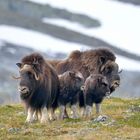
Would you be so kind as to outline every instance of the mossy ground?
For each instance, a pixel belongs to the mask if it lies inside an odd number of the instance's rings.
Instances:
[[[92,118],[96,118],[95,111],[93,107],[93,114],[91,119],[84,119],[82,118],[74,120],[75,119],[67,119],[62,121],[58,120],[46,123],[47,124],[40,124],[39,122],[35,122],[31,124],[27,124],[25,123],[26,115],[25,115],[23,106],[19,104],[9,105],[0,106],[0,140],[128,140],[140,140],[140,111],[137,109],[131,109],[135,107],[140,107],[140,99],[134,100],[126,100],[115,98],[111,98],[113,99],[107,99],[103,101],[102,108],[102,114],[108,115],[109,119],[110,120],[103,122],[94,122]]]

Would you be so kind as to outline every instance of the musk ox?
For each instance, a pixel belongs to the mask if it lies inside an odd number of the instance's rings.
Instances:
[[[61,60],[49,60],[49,62],[56,70],[58,74],[61,74],[69,70],[76,70],[81,72],[85,79],[91,74],[100,74],[105,75],[108,81],[110,90],[110,94],[118,87],[120,83],[119,68],[117,63],[115,62],[116,58],[113,52],[108,49],[104,48],[99,48],[101,49],[90,50],[84,51],[82,52],[78,50],[76,50],[70,53],[70,54],[67,59]],[[81,91],[79,95],[80,107],[83,106],[84,98],[83,99],[83,94]],[[66,114],[67,114],[66,110],[65,113]]]
[[[70,53],[70,54],[67,59],[61,60],[49,60],[49,63],[53,65],[51,66],[54,66],[58,74],[61,74],[69,70],[75,70],[80,71],[83,75],[85,79],[91,74],[93,73],[96,74],[101,74],[107,77],[108,81],[109,81],[110,89],[114,89],[113,92],[115,89],[115,88],[119,86],[120,80],[118,77],[116,80],[114,75],[118,75],[119,78],[119,70],[118,64],[115,61],[116,58],[114,54],[109,49],[103,48],[99,48],[101,49],[90,50],[84,51],[82,52],[78,50],[76,50]],[[112,78],[113,77],[115,78]]]
[[[84,85],[83,87],[84,103],[85,108],[84,113],[83,115],[87,117],[89,117],[91,114],[93,103],[95,103],[96,108],[96,112],[97,114],[100,113],[100,105],[104,98],[105,97],[109,95],[110,94],[110,90],[108,81],[106,77],[100,74],[91,74],[86,80]]]
[[[56,72],[51,65],[44,60],[43,56],[37,53],[33,53],[33,54],[28,55],[23,58],[22,59],[20,63],[16,63],[19,68],[20,77],[19,87],[19,91],[21,99],[25,104],[25,106],[27,110],[27,117],[26,122],[31,122],[34,120],[33,115],[34,113],[38,114],[39,117],[40,115],[40,122],[43,123],[47,121],[47,115],[48,109],[52,109],[54,110],[57,106],[57,99],[59,92],[59,80],[57,75]]]
[[[66,117],[68,117],[66,113],[66,105],[69,104],[70,104],[72,112],[73,112],[73,118],[78,118],[77,108],[78,98],[78,93],[81,89],[82,85],[83,87],[84,82],[84,78],[82,74],[80,72],[76,71],[68,71],[66,72],[65,72],[61,75],[59,75],[60,87],[60,93],[58,99],[58,104],[60,108],[60,119],[64,119],[66,114]]]

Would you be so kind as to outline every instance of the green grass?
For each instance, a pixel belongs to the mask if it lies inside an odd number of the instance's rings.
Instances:
[[[26,114],[24,113],[24,109],[22,105],[18,104],[10,105],[0,106],[0,140],[106,140],[106,139],[110,140],[114,139],[125,140],[127,139],[132,140],[139,140],[140,138],[140,110],[139,112],[140,99],[134,100],[125,100],[117,98],[113,98],[111,99],[107,99],[103,101],[102,108],[102,114],[109,116],[108,120],[104,122],[95,122],[92,120],[98,116],[95,113],[95,109],[93,106],[93,114],[91,119],[87,119],[81,118],[75,120],[73,119],[68,119],[61,121],[57,120],[57,121],[48,122],[45,124],[40,124],[39,122],[35,122],[31,124],[25,124]],[[139,109],[134,109],[134,108],[138,108]]]

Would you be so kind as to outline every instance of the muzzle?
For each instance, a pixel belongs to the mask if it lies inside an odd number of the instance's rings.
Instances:
[[[25,86],[19,86],[18,90],[20,93],[21,98],[25,98],[29,96],[30,95],[29,88]]]
[[[109,97],[111,93],[110,92],[110,91],[106,92],[105,94],[106,98],[108,95]]]

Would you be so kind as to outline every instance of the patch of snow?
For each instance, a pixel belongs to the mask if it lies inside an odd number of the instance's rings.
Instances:
[[[47,3],[58,8],[61,8],[66,9],[72,12],[83,14],[97,19],[101,22],[102,26],[100,28],[92,29],[88,29],[78,25],[79,24],[73,24],[70,22],[63,20],[56,20],[50,19],[50,21],[47,19],[43,19],[43,21],[48,22],[61,26],[75,30],[89,35],[94,36],[107,42],[111,44],[127,51],[132,52],[138,54],[140,54],[140,48],[139,50],[140,43],[139,39],[140,33],[140,27],[139,29],[140,21],[140,17],[139,19],[140,11],[140,6],[136,6],[129,4],[122,3],[114,1],[106,0],[75,0],[65,0],[67,1],[61,0],[44,0],[43,3]]]
[[[4,44],[4,43],[1,39],[0,41],[0,47],[5,45]]]
[[[21,28],[17,27],[4,25],[0,25],[0,30],[1,34],[0,35],[0,39],[5,41],[11,43],[18,45],[29,47],[37,50],[46,52],[47,51],[60,52],[64,53],[68,53],[73,50],[77,49],[78,50],[83,50],[89,47],[82,45],[80,45],[75,43],[71,43],[61,40],[57,39],[45,34],[34,31]]]
[[[82,51],[89,49],[87,46],[83,46],[79,44],[69,43],[65,41],[59,40],[43,34],[33,31],[31,31],[20,28],[10,26],[6,26],[2,25],[4,26],[0,26],[0,32],[1,30],[0,39],[6,42],[9,42],[18,45],[20,45],[36,49],[40,51],[57,52],[65,53],[69,53],[73,50],[77,49],[78,50],[84,50]],[[120,69],[133,70],[135,70],[140,71],[140,62],[135,61],[121,56],[117,56],[117,60],[116,60],[120,67]],[[16,51],[11,49],[9,50],[12,54],[13,53]],[[12,32],[12,34],[9,34],[9,32]],[[14,37],[13,35],[14,33]]]
[[[113,1],[105,0],[93,0],[95,1],[90,0],[84,1],[86,0],[66,0],[68,1],[60,0],[49,0],[45,1],[45,0],[42,2],[50,4],[55,7],[60,8],[66,9],[72,12],[83,14],[87,15],[91,17],[96,18],[101,21],[102,26],[99,28],[88,29],[81,26],[79,24],[70,22],[65,20],[57,19],[49,19],[45,18],[44,17],[43,22],[48,22],[56,25],[65,27],[69,29],[73,30],[92,36],[94,36],[108,42],[109,43],[120,48],[133,53],[140,54],[140,40],[139,42],[140,30],[139,26],[140,24],[140,17],[139,19],[140,11],[140,7],[128,4],[121,3]],[[131,70],[140,70],[140,62],[125,58],[126,57],[118,56],[117,61],[122,69]]]
[[[16,49],[14,48],[7,48],[7,51],[12,54],[15,54],[16,53]]]

